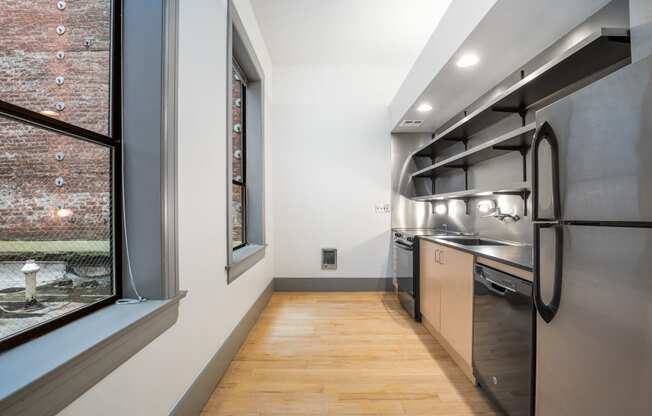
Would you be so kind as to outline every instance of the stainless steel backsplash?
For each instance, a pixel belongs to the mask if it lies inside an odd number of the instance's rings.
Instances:
[[[532,226],[529,214],[532,209],[528,198],[528,216],[524,216],[523,201],[519,196],[506,195],[481,197],[469,201],[469,215],[466,214],[465,203],[457,200],[441,201],[435,203],[410,200],[415,194],[415,184],[410,179],[410,175],[420,167],[409,156],[418,146],[430,139],[430,134],[394,134],[392,138],[391,146],[392,168],[392,228],[442,228],[445,223],[450,231],[475,232],[488,237],[531,243],[532,239]],[[469,188],[498,188],[521,181],[522,161],[521,155],[515,152],[474,166],[469,172]],[[483,217],[477,211],[477,202],[483,199],[493,199],[504,212],[515,212],[522,219],[516,223]],[[497,133],[511,130],[520,126],[521,122],[520,117],[510,117],[477,135],[469,142],[469,146],[475,146],[496,137]],[[437,192],[446,192],[464,189],[464,176],[461,172],[436,179]],[[445,204],[447,208],[446,214],[440,215],[435,214],[433,209],[435,204]],[[449,154],[458,152],[464,148],[450,149]],[[529,153],[527,157],[529,167]]]

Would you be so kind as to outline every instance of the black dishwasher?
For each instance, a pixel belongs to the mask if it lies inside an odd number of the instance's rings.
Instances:
[[[532,414],[533,394],[533,360],[534,352],[532,283],[482,265],[476,265],[474,276],[473,343],[473,372],[480,387],[501,411],[510,416],[528,416]]]

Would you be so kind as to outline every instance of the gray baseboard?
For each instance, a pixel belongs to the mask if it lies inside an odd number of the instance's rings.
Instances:
[[[174,416],[198,416],[214,390],[251,330],[257,321],[260,314],[269,302],[274,290],[274,281],[272,281],[240,321],[221,347],[198,376],[177,404],[170,414]]]
[[[336,292],[377,291],[381,292],[393,290],[392,278],[286,278],[276,277],[274,280],[274,290],[278,292],[312,291],[327,292]]]

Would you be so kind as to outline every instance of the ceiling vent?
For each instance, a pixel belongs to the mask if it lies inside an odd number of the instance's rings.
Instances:
[[[420,126],[423,122],[423,120],[404,120],[400,123],[399,127],[416,128]]]

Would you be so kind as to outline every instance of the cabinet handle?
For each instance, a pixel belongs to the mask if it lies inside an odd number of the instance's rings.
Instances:
[[[439,249],[435,249],[435,253],[434,257],[435,263],[439,263],[438,257]]]
[[[439,264],[443,265],[445,264],[443,260],[442,261],[443,250],[440,250],[439,255]]]

